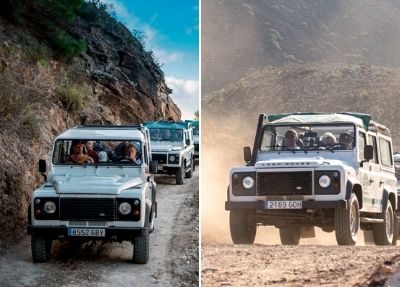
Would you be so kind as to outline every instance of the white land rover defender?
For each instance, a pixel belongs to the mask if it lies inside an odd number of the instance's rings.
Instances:
[[[193,134],[193,140],[195,149],[194,156],[195,159],[199,159],[199,121],[197,120],[187,120],[184,122],[189,122],[192,124]]]
[[[151,151],[153,160],[158,162],[158,173],[165,173],[169,175],[175,175],[176,179],[176,184],[180,185],[183,184],[183,177],[191,178],[195,167],[194,164],[194,156],[193,133],[191,123],[185,122],[178,122],[159,121],[155,122],[148,122],[144,124],[150,131],[150,135],[152,148]]]
[[[315,237],[314,225],[327,232],[335,231],[338,245],[356,245],[360,229],[372,231],[375,244],[380,245],[395,244],[397,237],[397,224],[398,200],[394,170],[391,137],[389,130],[384,126],[372,121],[370,115],[355,113],[325,114],[321,113],[293,113],[295,114],[260,115],[252,153],[249,147],[244,147],[244,156],[247,166],[232,168],[225,207],[230,213],[230,232],[234,243],[253,243],[258,225],[273,226],[278,227],[282,244],[297,245],[301,237]]]
[[[151,159],[149,135],[148,129],[143,126],[127,126],[81,126],[67,130],[55,139],[52,155],[50,171],[46,177],[46,160],[39,160],[39,170],[45,178],[45,183],[33,193],[28,215],[28,232],[31,236],[32,257],[34,262],[45,262],[49,257],[53,240],[73,240],[80,243],[89,240],[118,241],[130,241],[133,245],[133,263],[144,264],[149,261],[149,233],[154,230],[154,222],[157,210],[156,195],[156,185],[149,173],[149,166],[154,168],[154,164],[150,164]]]

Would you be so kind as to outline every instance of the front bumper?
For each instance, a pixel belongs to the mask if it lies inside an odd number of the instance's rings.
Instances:
[[[109,240],[112,239],[120,241],[124,240],[131,241],[135,237],[143,232],[145,228],[133,228],[109,227],[105,228],[97,227],[90,227],[93,229],[105,229],[105,237],[101,237],[87,236],[83,237],[79,236],[68,236],[68,227],[64,226],[34,226],[28,223],[27,229],[27,233],[31,235],[36,235],[43,236],[47,238],[56,239],[80,239],[84,240],[89,239],[105,239]]]
[[[302,201],[302,209],[331,209],[342,208],[346,209],[347,207],[347,201],[345,200],[331,201],[313,201],[307,200],[309,201]],[[225,204],[225,210],[245,209],[260,210],[265,210],[264,206],[265,202],[260,200],[259,201],[249,202],[238,202],[226,201]]]

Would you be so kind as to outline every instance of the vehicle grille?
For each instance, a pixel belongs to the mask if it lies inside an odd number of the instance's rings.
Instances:
[[[194,144],[195,150],[195,151],[199,151],[199,144]]]
[[[116,216],[115,200],[111,198],[60,198],[60,220],[76,220],[111,221],[115,220]]]
[[[312,174],[311,170],[306,172],[269,172],[257,173],[257,195],[278,196],[301,195],[312,195]]]
[[[165,154],[154,154],[153,152],[152,156],[152,160],[156,160],[157,161],[161,164],[165,164],[167,161],[167,155]]]

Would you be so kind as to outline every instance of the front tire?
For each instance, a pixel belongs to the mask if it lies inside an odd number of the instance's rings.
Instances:
[[[34,263],[41,263],[45,262],[49,259],[51,251],[52,241],[51,239],[46,239],[45,237],[32,234],[31,239],[31,244],[32,258]]]
[[[141,234],[135,237],[133,241],[133,262],[137,264],[147,264],[149,260],[149,231],[146,227],[141,233]]]
[[[232,240],[234,244],[253,244],[255,239],[256,232],[257,226],[256,222],[251,221],[249,217],[249,212],[244,210],[230,210],[230,231]]]
[[[360,228],[360,220],[359,205],[357,197],[354,193],[352,193],[348,202],[349,203],[347,209],[337,208],[335,211],[335,222],[334,220],[336,238],[338,245],[355,245],[357,241]]]
[[[184,165],[182,162],[181,168],[180,166],[176,172],[176,183],[177,185],[181,185],[183,184],[184,172]]]
[[[291,226],[283,228],[279,228],[280,238],[282,245],[298,245],[300,240],[301,227],[297,225],[292,225],[294,226]]]
[[[185,173],[185,177],[188,178],[192,178],[194,164],[193,157],[191,160],[190,169],[189,171]]]
[[[386,209],[383,213],[383,219],[384,219],[383,223],[379,223],[375,224],[372,225],[372,229],[374,241],[376,245],[380,245],[384,246],[387,245],[391,245],[394,241],[396,229],[395,226],[394,212],[390,201],[388,200]]]

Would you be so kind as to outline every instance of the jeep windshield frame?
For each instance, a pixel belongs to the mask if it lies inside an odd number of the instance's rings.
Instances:
[[[145,163],[144,156],[144,143],[138,139],[95,139],[97,140],[89,139],[61,139],[56,140],[53,147],[52,156],[52,164],[55,166],[101,166],[134,167],[140,167]],[[106,153],[106,161],[98,162],[100,161],[88,162],[89,161],[82,162],[74,161],[71,157],[74,152],[74,146],[84,144],[89,141],[92,141],[94,145],[93,149],[97,152],[98,158],[100,152],[103,151]],[[126,145],[133,144],[137,152],[136,158],[134,162],[126,157]],[[86,147],[83,147],[84,154],[88,155]]]
[[[284,123],[280,124],[267,124],[263,126],[260,132],[259,141],[257,148],[257,152],[290,152],[327,151],[331,152],[338,151],[352,151],[356,146],[357,137],[356,134],[356,127],[354,123],[301,123],[297,124],[293,123]],[[285,138],[285,132],[288,132],[287,136]]]

